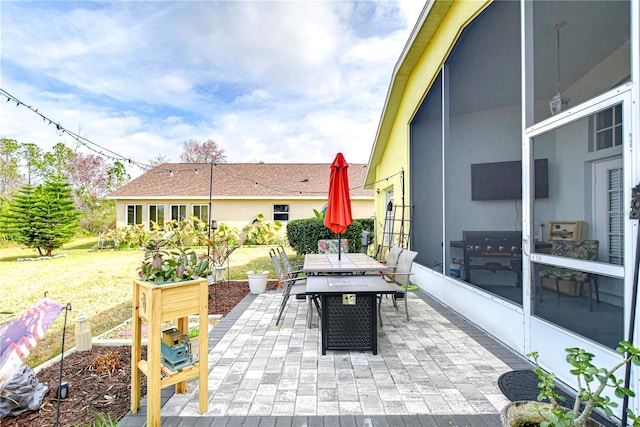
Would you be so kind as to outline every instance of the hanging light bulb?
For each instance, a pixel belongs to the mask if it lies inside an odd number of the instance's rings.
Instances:
[[[561,91],[560,68],[560,29],[564,24],[564,22],[557,22],[552,26],[556,31],[556,45],[557,85],[557,94],[553,97],[549,103],[551,114],[554,115],[559,113],[567,109],[568,105],[569,99],[563,97]]]

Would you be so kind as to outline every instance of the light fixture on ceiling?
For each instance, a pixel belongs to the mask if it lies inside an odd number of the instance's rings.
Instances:
[[[557,69],[557,91],[556,95],[552,98],[549,104],[552,115],[555,115],[567,109],[568,105],[569,99],[563,97],[561,91],[560,68],[560,29],[564,24],[564,22],[557,22],[552,26],[556,31],[556,55],[557,63],[556,61]]]

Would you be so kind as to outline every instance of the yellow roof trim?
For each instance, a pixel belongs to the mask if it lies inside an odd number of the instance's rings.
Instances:
[[[378,168],[395,123],[397,113],[401,105],[412,76],[421,62],[428,48],[435,40],[451,14],[457,14],[452,9],[474,10],[476,15],[492,2],[489,0],[484,0],[459,2],[448,0],[428,0],[424,7],[416,24],[395,66],[370,156],[366,175],[364,188],[373,188]],[[442,64],[449,53],[450,49],[445,52],[438,49],[439,58],[429,58],[433,61]],[[458,17],[451,20],[457,22],[456,39],[473,16],[461,25]],[[435,75],[430,78],[431,82],[435,79]],[[435,67],[438,71],[441,67]],[[459,10],[463,15],[466,13]],[[453,41],[450,48],[454,45]]]

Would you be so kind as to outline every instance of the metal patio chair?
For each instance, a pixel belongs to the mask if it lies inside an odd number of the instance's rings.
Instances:
[[[275,249],[279,257],[284,270],[291,278],[295,278],[302,273],[302,264],[293,264],[286,253],[284,248],[281,244]]]
[[[413,262],[418,253],[404,248],[399,254],[397,263],[394,272],[385,272],[383,275],[388,282],[397,284],[403,290],[397,293],[393,296],[394,300],[394,305],[397,309],[397,298],[404,298],[405,304],[405,311],[408,322],[410,319],[408,308],[408,297],[407,293],[410,289],[410,279]],[[380,311],[380,304],[378,308],[379,312],[380,324],[382,326]]]
[[[303,297],[299,299],[308,299],[307,327],[311,327],[311,320],[313,311],[311,303],[314,303],[319,314],[320,312],[320,307],[317,298],[305,295],[306,285],[306,278],[302,277],[290,277],[284,270],[279,257],[275,250],[273,248],[268,251],[277,276],[279,285],[283,288],[283,294],[276,322],[276,326],[278,326],[290,296],[293,295]],[[294,286],[298,286],[295,292],[292,292]]]
[[[381,271],[380,273],[388,283],[394,281],[392,274],[395,273],[399,256],[403,250],[400,246],[393,245],[390,249],[388,253],[386,261],[379,261],[387,266],[387,270]],[[397,309],[397,302],[395,296],[393,296],[393,303],[395,308]],[[382,295],[378,295],[378,304],[382,304]],[[379,322],[380,326],[383,326],[381,317],[379,315]]]

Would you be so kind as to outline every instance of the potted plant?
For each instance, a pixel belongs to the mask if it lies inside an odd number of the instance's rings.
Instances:
[[[634,397],[636,393],[623,386],[623,380],[615,377],[615,371],[629,363],[640,366],[640,350],[627,341],[620,341],[617,351],[624,357],[610,369],[596,367],[593,363],[594,355],[580,348],[565,348],[567,361],[573,368],[569,371],[576,379],[577,388],[574,408],[563,408],[558,403],[566,399],[555,391],[556,383],[556,374],[545,372],[540,366],[537,351],[526,355],[534,360],[536,367],[535,371],[539,379],[539,389],[538,402],[521,401],[508,404],[501,412],[501,416],[503,427],[531,426],[552,427],[603,426],[595,420],[589,418],[595,408],[601,408],[609,418],[614,414],[611,408],[616,408],[618,404],[602,394],[607,387],[613,388],[616,396],[621,399],[625,396]],[[627,414],[634,426],[640,426],[640,421],[631,410],[627,408]],[[547,398],[549,403],[541,402]]]
[[[256,265],[251,270],[247,271],[248,281],[251,294],[259,294],[264,293],[266,289],[269,271],[265,270],[260,266]]]
[[[146,281],[158,284],[163,284],[195,279],[209,276],[212,272],[209,259],[200,259],[194,250],[188,250],[176,243],[179,237],[175,232],[171,231],[151,236],[145,245],[146,252],[145,257],[141,265],[138,269],[140,279]]]

